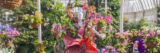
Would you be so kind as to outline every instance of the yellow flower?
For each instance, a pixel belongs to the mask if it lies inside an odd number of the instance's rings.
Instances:
[[[141,29],[147,29],[147,26],[142,26]]]
[[[25,14],[27,15],[23,15],[24,19],[27,20],[29,15],[30,14]]]
[[[36,17],[37,15],[41,20],[43,16],[41,12],[37,11],[35,13]]]
[[[31,23],[34,23],[34,19],[31,19]]]
[[[95,6],[91,6],[91,7],[94,11],[96,8]]]

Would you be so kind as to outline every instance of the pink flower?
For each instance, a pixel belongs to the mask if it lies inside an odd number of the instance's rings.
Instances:
[[[112,28],[112,26],[110,24],[108,32],[111,32]]]
[[[117,35],[120,36],[121,34],[122,33],[118,32]]]
[[[13,37],[15,37],[19,35],[19,31],[17,31],[16,29],[8,33],[8,36]]]
[[[103,19],[103,16],[99,14],[96,15],[98,19]]]
[[[124,34],[125,36],[130,34],[127,32],[123,32],[123,36]]]
[[[105,51],[105,49],[103,47],[101,50],[101,53],[104,53]]]
[[[83,26],[82,28],[81,26],[79,30],[78,28],[78,36],[81,38],[83,38],[84,30]]]
[[[105,17],[105,19],[107,24],[110,23],[111,18],[112,17],[109,16]]]
[[[104,19],[102,18],[104,17],[99,14],[97,14],[96,17],[97,17],[96,22],[98,23],[100,19]]]
[[[118,36],[115,36],[115,38],[118,38]]]
[[[150,38],[151,36],[149,34],[145,37]]]
[[[52,29],[51,30],[52,32],[55,31],[55,24],[52,24]]]

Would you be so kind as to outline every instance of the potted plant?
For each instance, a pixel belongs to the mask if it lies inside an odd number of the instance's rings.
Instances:
[[[37,11],[36,10],[35,15],[27,15],[29,14],[24,15],[25,20],[27,20],[32,24],[30,25],[34,28],[38,28],[40,25],[41,22],[42,24],[42,17],[43,17],[41,13]]]
[[[156,45],[157,47],[158,41],[159,43],[158,37],[153,37],[154,35],[153,36],[147,35],[145,41],[145,43],[147,47],[147,49],[151,49],[155,47]],[[150,36],[150,37],[149,38],[149,36]]]
[[[102,30],[104,26],[106,26],[105,20],[104,19],[100,19],[97,25],[97,29],[98,31]]]

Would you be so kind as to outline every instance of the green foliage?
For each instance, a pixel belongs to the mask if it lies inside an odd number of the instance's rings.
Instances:
[[[39,35],[37,33],[39,32],[31,30],[27,30],[23,32],[20,32],[21,35],[15,38],[15,43],[18,44],[28,44],[32,43],[35,39],[38,39],[36,37]]]
[[[104,40],[100,39],[97,39],[96,42],[98,48],[100,49],[106,46],[106,45],[115,46],[117,43],[117,38],[116,40],[114,36],[115,36],[114,32],[113,34],[109,34]]]
[[[0,34],[0,40],[3,39],[1,40],[5,39],[6,35],[2,34]]]
[[[28,45],[23,44],[25,45],[21,45],[16,48],[16,53],[37,53],[34,51],[36,51],[35,47],[31,44],[26,44]]]
[[[100,19],[98,23],[98,26],[102,26],[100,27],[106,26],[106,20],[102,19]]]
[[[139,30],[139,28],[140,30],[142,26],[147,25],[149,25],[145,22],[147,21],[143,19],[139,21],[127,22],[124,23],[124,29],[125,31],[135,29]]]

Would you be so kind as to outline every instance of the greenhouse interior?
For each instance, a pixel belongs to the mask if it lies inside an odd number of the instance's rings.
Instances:
[[[0,53],[160,53],[160,0],[0,0]]]

